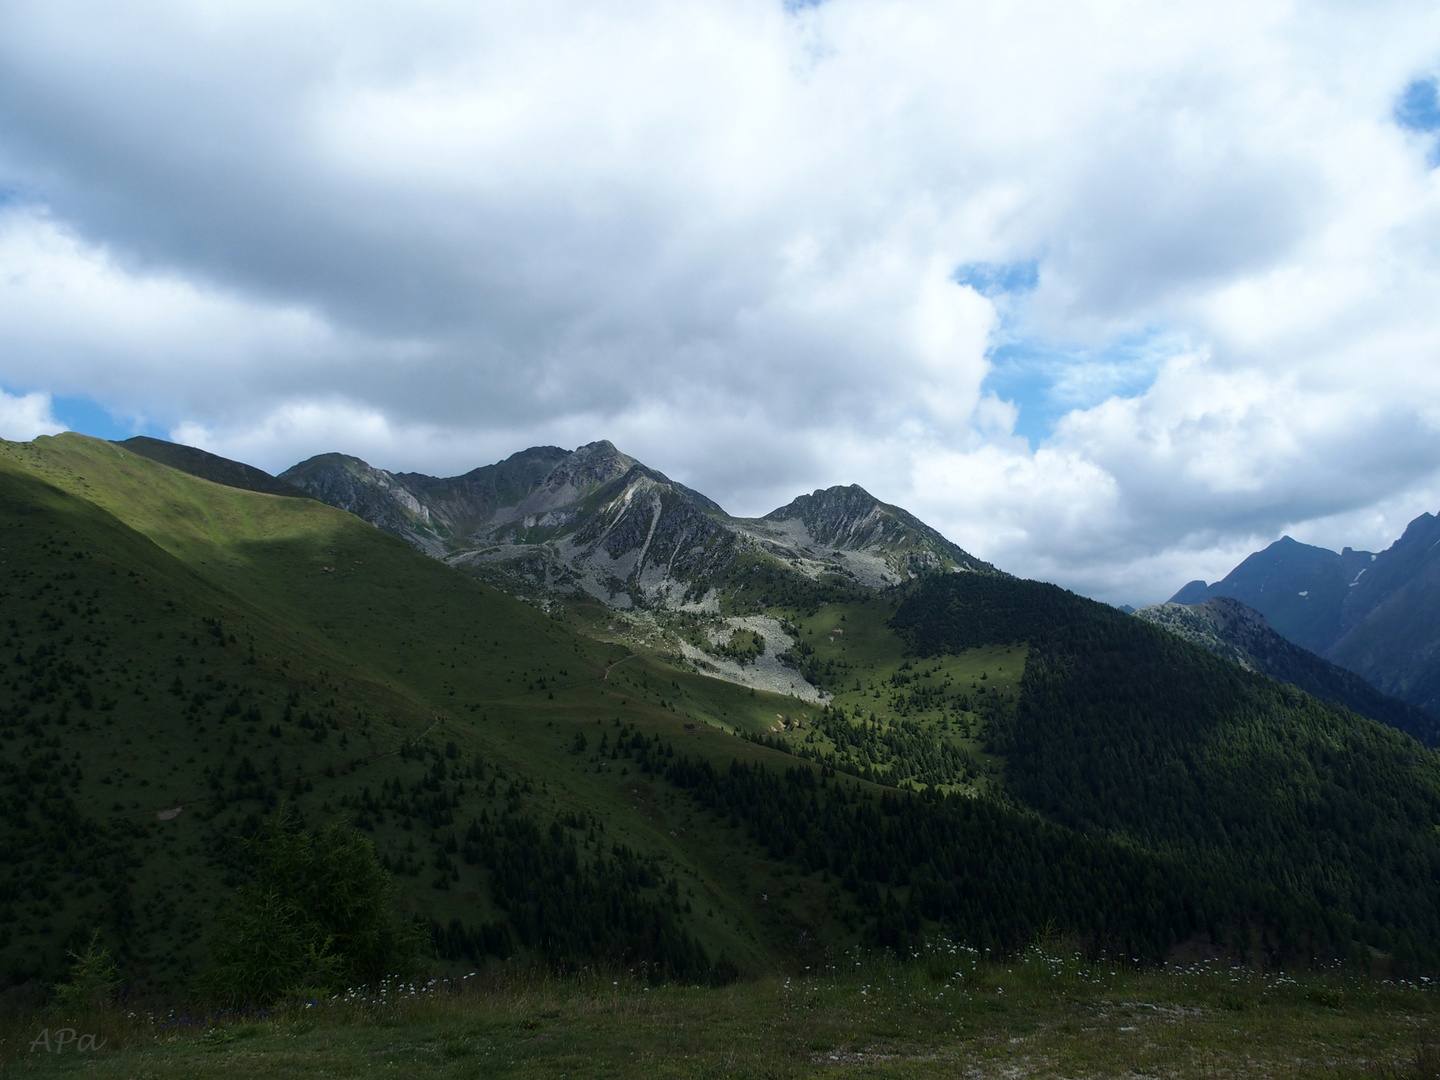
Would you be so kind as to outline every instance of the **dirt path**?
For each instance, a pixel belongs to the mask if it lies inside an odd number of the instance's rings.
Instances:
[[[631,653],[613,662],[606,667],[602,678],[602,682],[607,682],[612,669],[619,664],[627,660],[635,658],[636,654]]]

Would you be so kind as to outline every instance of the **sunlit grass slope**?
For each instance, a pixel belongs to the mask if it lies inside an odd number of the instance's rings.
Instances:
[[[932,788],[943,791],[993,792],[1004,771],[1004,759],[990,751],[990,736],[997,719],[1013,713],[1028,651],[1024,641],[989,643],[921,660],[889,624],[896,611],[896,599],[883,596],[786,611],[783,616],[796,637],[795,660],[808,678],[831,694],[827,709],[793,709],[766,719],[765,743],[888,785]]]

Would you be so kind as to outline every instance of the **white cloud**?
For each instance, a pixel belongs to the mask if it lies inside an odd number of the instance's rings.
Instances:
[[[10,395],[0,388],[0,439],[11,441],[29,441],[41,435],[54,435],[66,429],[52,414],[50,394],[40,392],[34,392],[22,395]]]
[[[741,512],[761,512],[813,485],[857,481],[923,515],[987,558],[1118,599],[1149,600],[1286,529],[1340,545],[1440,490],[1433,464],[1440,421],[1440,189],[1425,144],[1393,123],[1396,95],[1434,65],[1440,10],[1416,1],[1345,7],[1281,2],[936,5],[915,0],[833,0],[792,13],[778,0],[648,2],[606,7],[551,0],[522,5],[226,2],[118,7],[74,0],[21,0],[0,10],[0,218],[0,384],[91,396],[108,408],[275,470],[313,452],[343,449],[392,468],[455,473],[531,444],[607,438]],[[1016,337],[1076,359],[1051,372],[1053,400],[1077,406],[1036,451],[1013,434],[1025,417],[986,389],[989,348]],[[950,280],[958,265],[1033,261],[1039,276],[1026,297],[986,299]],[[1140,340],[1165,348],[1121,357],[1115,344]]]
[[[296,366],[333,373],[343,338],[303,309],[269,304],[220,291],[172,272],[136,272],[103,247],[86,242],[54,217],[22,207],[0,211],[0,377],[12,384],[44,385],[58,394],[92,396],[119,411],[164,416],[188,410],[222,416],[292,387],[302,374]]]

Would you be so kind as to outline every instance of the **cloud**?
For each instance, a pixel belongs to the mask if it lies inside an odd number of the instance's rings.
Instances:
[[[113,412],[276,470],[316,451],[349,450],[391,468],[455,473],[529,445],[606,438],[743,513],[763,512],[814,485],[855,481],[930,518],[985,557],[1117,599],[1148,600],[1276,530],[1373,529],[1435,491],[1437,246],[1433,49],[1440,13],[1422,2],[1297,8],[1287,3],[1013,4],[977,9],[899,0],[579,3],[167,3],[121,8],[73,0],[21,0],[0,10],[0,385],[92,399]]]
[[[64,425],[57,421],[52,412],[50,395],[42,392],[33,392],[22,395],[10,395],[0,388],[0,438],[12,441],[29,441],[41,435],[53,435],[65,430]]]

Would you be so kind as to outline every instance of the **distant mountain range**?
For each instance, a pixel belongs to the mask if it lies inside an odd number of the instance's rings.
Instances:
[[[902,509],[883,503],[858,486],[834,487],[803,496],[761,518],[734,518],[713,501],[601,441],[570,450],[539,446],[454,478],[438,478],[415,473],[394,474],[341,454],[319,455],[284,471],[279,479],[316,498],[353,513],[463,571],[511,591],[581,592],[614,607],[712,605],[716,592],[756,565],[780,566],[811,580],[834,578],[870,589],[896,584],[929,570],[997,572]]]
[[[1414,519],[1393,546],[1378,554],[1346,548],[1340,553],[1297,542],[1288,536],[1253,554],[1218,582],[1191,581],[1171,598],[1171,603],[1194,605],[1216,597],[1231,597],[1262,613],[1272,628],[1287,639],[1359,675],[1382,691],[1440,717],[1440,518],[1428,513]]]

